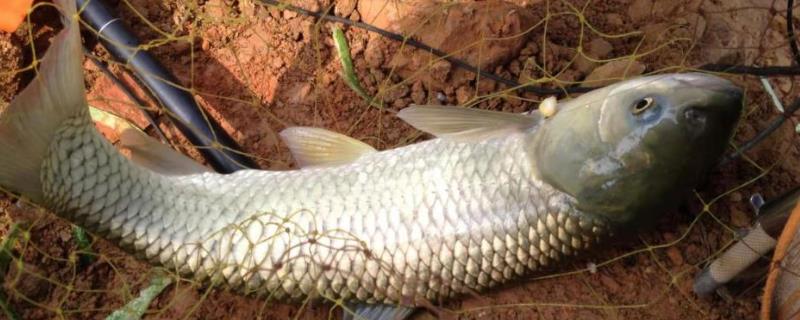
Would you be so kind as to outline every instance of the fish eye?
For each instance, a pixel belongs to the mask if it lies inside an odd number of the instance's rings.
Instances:
[[[633,107],[632,112],[635,116],[636,115],[640,114],[649,108],[654,104],[654,99],[651,97],[645,97],[636,102]]]

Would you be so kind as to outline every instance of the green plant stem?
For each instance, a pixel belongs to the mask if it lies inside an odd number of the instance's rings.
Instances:
[[[157,273],[151,277],[149,285],[140,292],[139,296],[122,307],[116,310],[105,319],[107,320],[132,320],[141,319],[154,299],[172,282],[171,278],[161,273]]]
[[[0,246],[0,283],[4,282],[5,275],[7,272],[9,266],[13,259],[11,253],[14,245],[19,234],[19,225],[15,223],[11,226],[7,235]],[[0,290],[0,309],[2,309],[4,315],[9,319],[16,320],[21,319],[17,313],[12,309],[8,302],[7,297],[4,291]]]
[[[333,26],[332,31],[334,43],[338,54],[339,59],[342,65],[342,77],[348,85],[354,91],[367,102],[371,106],[381,107],[363,88],[360,84],[354,70],[352,59],[350,53],[350,49],[345,36],[342,30],[335,26]]]

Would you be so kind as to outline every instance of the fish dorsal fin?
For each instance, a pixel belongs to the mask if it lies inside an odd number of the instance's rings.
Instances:
[[[504,135],[515,132],[519,132],[534,126],[540,121],[541,115],[528,115],[459,107],[449,106],[421,106],[413,105],[400,111],[397,115],[402,119],[417,129],[431,134],[437,137],[466,141],[476,141]]]
[[[366,154],[377,152],[374,148],[365,143],[342,134],[319,128],[307,127],[291,127],[282,131],[280,135],[290,149],[293,156],[300,167],[307,167],[332,166],[350,163]]]
[[[121,146],[129,150],[131,157],[131,161],[141,166],[164,175],[185,175],[208,172],[212,172],[212,170],[198,163],[186,156],[153,138],[133,128],[125,128],[120,134],[120,142]]]

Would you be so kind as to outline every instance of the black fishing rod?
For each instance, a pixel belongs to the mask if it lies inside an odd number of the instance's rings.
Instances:
[[[178,128],[217,172],[229,173],[246,168],[257,168],[255,162],[240,151],[238,144],[212,119],[204,114],[191,94],[179,86],[178,80],[147,52],[140,48],[140,42],[122,22],[99,0],[76,0],[82,19],[94,29],[103,46],[108,50],[115,59],[131,67],[136,76],[159,102],[168,110],[168,114]]]

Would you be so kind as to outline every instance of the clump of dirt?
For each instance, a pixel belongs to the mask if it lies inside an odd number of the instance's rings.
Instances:
[[[0,99],[6,103],[10,101],[17,89],[17,83],[19,82],[16,78],[18,71],[17,71],[21,66],[21,60],[22,56],[21,49],[13,44],[11,40],[11,35],[7,34],[3,34],[0,38],[0,60],[2,70],[5,70],[6,76],[0,78],[0,87],[5,88],[3,91],[3,95]]]
[[[421,135],[392,115],[410,104],[467,104],[486,109],[519,112],[534,108],[543,97],[519,92],[460,69],[429,54],[356,28],[345,27],[359,81],[381,106],[373,108],[351,90],[339,75],[340,67],[327,24],[280,8],[259,6],[257,1],[210,0],[189,4],[180,1],[132,0],[108,1],[155,56],[175,74],[183,86],[192,89],[200,104],[266,169],[287,169],[295,166],[276,132],[292,125],[317,126],[353,136],[383,150],[419,140]],[[734,63],[787,66],[792,62],[785,39],[785,4],[771,2],[682,0],[542,1],[538,0],[433,2],[418,0],[407,2],[303,0],[294,4],[312,10],[327,10],[355,21],[374,23],[416,38],[505,78],[556,88],[575,83],[597,86],[640,73],[681,71],[708,63]],[[723,319],[755,317],[759,306],[759,282],[734,284],[725,295],[702,300],[691,292],[692,277],[735,236],[734,230],[753,221],[746,199],[756,191],[770,198],[800,184],[798,136],[788,124],[747,155],[754,164],[742,159],[718,168],[692,198],[660,219],[656,226],[636,234],[618,237],[584,256],[536,274],[525,281],[480,295],[451,302],[440,316],[467,318],[532,318]],[[22,223],[29,236],[12,252],[22,267],[10,270],[4,283],[12,305],[25,319],[74,318],[102,318],[137,295],[146,282],[150,265],[135,259],[104,240],[95,238],[92,247],[100,256],[91,264],[81,267],[75,260],[77,249],[69,224],[46,212],[5,196],[0,202],[0,234],[6,234],[11,222]],[[150,318],[327,318],[330,305],[322,303],[301,306],[277,303],[183,281],[167,289],[152,306]],[[0,64],[7,72],[0,73],[0,98],[8,102],[29,79],[30,74],[17,72],[30,64],[28,33],[23,29],[13,34],[0,34]],[[737,144],[751,138],[778,114],[755,77],[726,75],[748,90],[747,111],[734,139]],[[87,61],[87,84],[90,103],[124,116],[143,128],[149,125],[109,80]],[[32,31],[38,53],[57,26],[50,25],[53,15],[34,13]],[[169,138],[198,161],[203,161],[162,114],[159,119]],[[782,101],[789,102],[799,94],[791,78],[773,78],[772,82]],[[112,64],[112,72],[124,76],[127,65]],[[94,54],[111,59],[102,49],[94,47]],[[84,33],[85,42],[93,45],[92,32]],[[704,211],[703,203],[723,194]],[[122,77],[127,84],[136,86],[131,76]]]
[[[528,40],[529,30],[542,17],[534,15],[542,11],[526,10],[512,3],[500,1],[472,2],[449,4],[431,0],[398,2],[388,2],[376,0],[358,0],[358,10],[362,20],[374,26],[394,32],[419,41],[449,54],[479,68],[491,70],[517,56]],[[460,73],[452,78],[475,77],[471,73],[459,69],[453,70],[449,63],[434,55],[423,50],[405,50],[386,61],[377,46],[371,46],[368,58],[369,65],[379,67],[385,64],[403,78],[408,78],[419,72],[418,78],[423,80],[427,87],[439,90],[452,84],[449,75],[451,71]],[[383,40],[380,35],[372,33],[369,42],[374,43]]]

